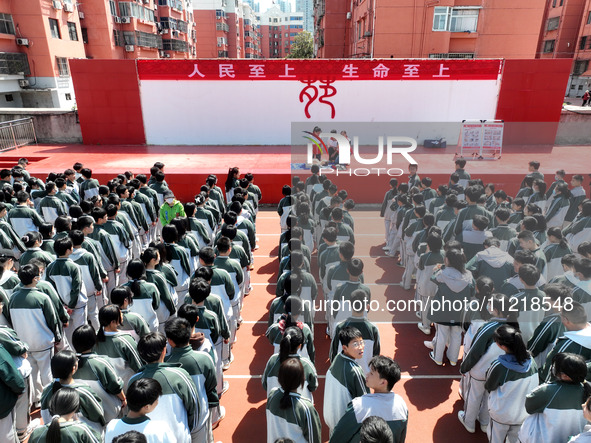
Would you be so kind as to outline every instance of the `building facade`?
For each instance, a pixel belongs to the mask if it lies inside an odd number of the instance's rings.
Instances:
[[[505,0],[445,0],[420,2],[393,0],[355,0],[348,2],[341,0],[315,0],[314,10],[315,22],[315,42],[318,57],[325,58],[339,57],[414,58],[491,58],[495,57],[514,58],[535,58],[544,10],[545,0],[523,0],[516,2]]]
[[[303,30],[310,32],[313,36],[314,32],[314,0],[296,0],[295,5],[295,12],[303,12]]]
[[[303,22],[304,20],[303,13],[299,12],[286,13],[282,12],[278,6],[275,5],[260,15],[260,26],[262,54],[263,58],[284,58],[288,56],[292,45],[296,36],[303,31]]]

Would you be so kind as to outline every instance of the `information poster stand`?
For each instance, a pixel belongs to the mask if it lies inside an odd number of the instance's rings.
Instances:
[[[501,120],[463,120],[459,143],[460,147],[460,157],[470,160],[496,160],[501,158],[502,152],[504,122]]]

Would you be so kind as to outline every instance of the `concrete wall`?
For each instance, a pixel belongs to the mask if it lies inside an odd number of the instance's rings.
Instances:
[[[557,145],[591,145],[591,133],[589,128],[591,127],[591,109],[585,109],[578,107],[573,107],[578,109],[574,112],[566,110],[562,111],[555,143]]]
[[[51,109],[36,109],[24,108],[18,109],[0,108],[0,122],[14,120],[24,118],[33,117],[38,143],[82,143],[82,137],[80,125],[77,121],[77,116],[75,112],[71,111],[63,111]]]

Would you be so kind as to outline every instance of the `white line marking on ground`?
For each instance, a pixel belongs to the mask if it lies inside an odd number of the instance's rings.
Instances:
[[[404,372],[401,376],[402,379],[459,379],[462,377],[459,375],[412,375]],[[263,375],[228,375],[224,374],[224,379],[261,379]],[[318,378],[322,379],[326,378],[326,375],[318,375]]]

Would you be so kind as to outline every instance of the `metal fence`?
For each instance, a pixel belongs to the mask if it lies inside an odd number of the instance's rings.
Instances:
[[[0,123],[0,151],[8,150],[34,143],[37,143],[36,135],[33,122],[33,118],[26,118],[22,119],[14,120]]]

